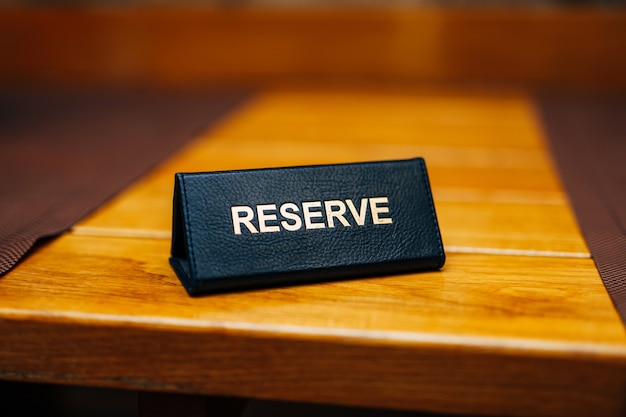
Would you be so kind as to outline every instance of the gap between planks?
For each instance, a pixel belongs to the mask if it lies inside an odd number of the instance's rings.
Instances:
[[[517,256],[538,257],[577,258],[591,258],[590,254],[585,252],[545,251],[547,250],[519,249],[512,249],[456,246],[445,246],[445,252],[450,253],[478,254]],[[103,237],[128,238],[161,239],[171,239],[171,231],[167,230],[132,229],[128,228],[110,228],[86,226],[76,226],[69,233],[78,236]]]

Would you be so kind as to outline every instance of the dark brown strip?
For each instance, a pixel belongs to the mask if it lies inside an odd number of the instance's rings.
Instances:
[[[626,99],[584,100],[564,100],[544,99],[538,103],[549,141],[563,181],[589,249],[604,283],[624,323],[626,322]]]
[[[6,92],[0,94],[0,274],[8,272],[40,238],[55,235],[69,228],[80,219],[173,152],[202,129],[214,122],[244,99],[244,93],[218,93],[198,95],[131,93],[107,93],[41,94]]]
[[[304,1],[301,7],[238,7],[252,2],[227,2],[235,7],[210,7],[218,1],[186,1],[184,6],[173,1],[108,1],[131,7],[88,7],[83,0],[28,1],[4,0],[0,9],[0,85],[112,85],[212,85],[223,82],[233,85],[262,85],[285,81],[303,83],[371,82],[395,85],[412,84],[510,84],[541,87],[552,86],[626,91],[626,13],[621,0],[611,0],[617,7],[595,7],[590,0],[578,0],[578,7],[489,7],[494,1],[464,1],[471,7],[412,7],[417,1],[395,1],[393,6],[381,1],[379,7],[335,7],[334,2]],[[59,1],[82,6],[60,7]],[[91,3],[104,4],[103,0],[91,0]]]

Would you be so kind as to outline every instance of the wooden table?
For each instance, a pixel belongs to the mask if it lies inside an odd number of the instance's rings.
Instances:
[[[554,168],[532,101],[523,91],[355,87],[309,88],[266,88],[242,107],[67,233],[41,245],[0,282],[0,378],[141,390],[303,401],[429,411],[526,416],[617,416],[626,413],[626,334],[586,248]],[[168,264],[174,172],[199,171],[419,157],[426,158],[448,261],[442,271],[363,279],[190,298]]]

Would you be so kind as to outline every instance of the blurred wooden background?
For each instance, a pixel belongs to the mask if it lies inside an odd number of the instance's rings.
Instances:
[[[251,85],[292,82],[339,82],[510,85],[544,89],[575,89],[613,91],[626,91],[626,9],[589,7],[445,8],[341,8],[175,7],[86,7],[70,6],[51,8],[13,6],[0,8],[0,86],[57,85],[163,86],[190,87],[222,85]]]

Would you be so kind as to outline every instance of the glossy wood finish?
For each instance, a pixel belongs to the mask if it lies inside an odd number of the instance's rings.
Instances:
[[[184,149],[63,236],[43,244],[0,282],[0,378],[117,387],[141,390],[278,399],[447,412],[525,416],[623,416],[626,378],[626,334],[589,256],[553,168],[529,97],[518,91],[501,92],[423,89],[334,88],[268,89]],[[448,260],[442,271],[324,283],[190,298],[168,265],[173,172],[401,158],[426,156]]]

